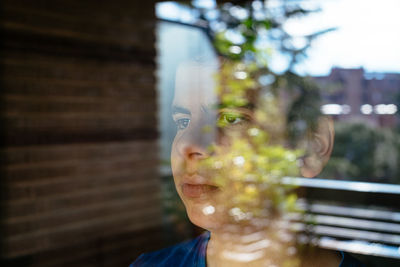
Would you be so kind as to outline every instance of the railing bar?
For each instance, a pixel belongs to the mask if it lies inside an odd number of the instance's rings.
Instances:
[[[395,212],[375,210],[356,208],[345,207],[329,205],[321,204],[312,204],[307,206],[307,211],[309,212],[326,214],[333,215],[340,215],[352,217],[366,218],[384,220],[389,220],[393,221],[400,222],[400,212]],[[300,208],[306,208],[302,205],[300,205]]]
[[[318,246],[322,247],[322,248],[338,250],[344,251],[352,253],[385,257],[397,259],[400,259],[400,252],[399,247],[367,242],[363,241],[354,241],[352,240],[346,241],[325,237],[323,237],[318,240]]]
[[[287,229],[291,231],[300,233],[301,232],[306,233],[311,236],[314,235],[322,237],[326,236],[333,237],[337,237],[354,240],[364,240],[400,245],[400,235],[396,235],[384,233],[379,233],[368,231],[352,229],[343,228],[330,226],[321,226],[315,225],[315,226],[299,222],[281,221],[279,225],[280,229]]]
[[[314,178],[288,177],[282,177],[282,183],[284,184],[301,186],[302,187],[318,188],[339,190],[343,190],[357,192],[363,192],[389,194],[400,194],[400,185],[388,184],[377,183],[359,182],[338,180],[326,179]]]
[[[376,230],[385,232],[400,233],[400,224],[389,223],[373,221],[369,220],[363,220],[350,218],[346,218],[334,216],[318,215],[306,215],[304,220],[308,223],[312,223],[314,222],[319,225],[325,225],[342,226],[355,229]]]
[[[360,239],[364,240],[381,242],[393,244],[400,245],[400,235],[396,235],[386,234],[360,230],[346,229],[336,227],[326,226],[315,226],[309,231],[318,235],[325,235],[345,238],[354,239]]]

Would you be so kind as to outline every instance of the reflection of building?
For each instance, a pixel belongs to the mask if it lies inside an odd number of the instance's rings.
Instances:
[[[351,69],[333,68],[328,76],[316,77],[316,79],[323,89],[323,97],[324,101],[323,112],[329,114],[335,115],[338,120],[354,120],[363,121],[373,125],[385,126],[392,127],[396,125],[396,121],[397,107],[400,101],[400,74],[394,73],[366,73],[363,68],[355,69]]]

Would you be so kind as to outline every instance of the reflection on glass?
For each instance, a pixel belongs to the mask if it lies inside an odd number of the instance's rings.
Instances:
[[[380,206],[370,210],[359,207],[353,208],[319,202],[310,205],[298,197],[296,183],[304,187],[365,192],[374,185],[359,183],[346,183],[321,179],[293,179],[289,177],[348,179],[397,183],[400,145],[397,130],[397,118],[399,75],[371,73],[361,68],[350,69],[332,68],[330,75],[315,77],[300,76],[296,70],[315,38],[333,29],[326,29],[303,36],[291,36],[284,25],[290,19],[291,26],[298,16],[308,16],[307,5],[301,5],[301,1],[254,1],[241,4],[212,5],[196,11],[201,23],[206,23],[208,36],[212,41],[216,57],[204,52],[177,62],[172,110],[176,131],[171,153],[171,164],[176,190],[183,202],[190,221],[212,234],[200,243],[206,246],[203,257],[208,266],[302,266],[338,266],[341,259],[345,267],[349,259],[339,253],[310,247],[304,244],[317,245],[321,247],[359,252],[363,247],[368,255],[377,252],[376,246],[358,241],[346,241],[329,237],[357,238],[359,229],[375,230],[380,227],[389,228],[371,220],[397,217],[387,210],[384,217]],[[386,255],[394,255],[395,247],[382,246],[379,250]],[[364,239],[381,242],[375,233],[364,233]],[[373,187],[380,192],[398,192],[389,186]],[[276,68],[276,58],[281,59],[281,68]],[[316,214],[304,214],[303,208]],[[339,193],[334,200],[342,201]],[[319,239],[314,233],[323,234]],[[353,232],[345,228],[357,228]]]
[[[310,119],[303,116],[298,116],[288,123],[289,112],[299,114],[305,110],[294,110],[293,103],[298,99],[298,93],[283,89],[275,90],[271,87],[263,87],[257,82],[256,69],[244,63],[225,59],[216,64],[199,60],[182,63],[179,67],[176,76],[175,96],[173,103],[173,118],[176,124],[177,132],[172,148],[171,159],[172,168],[176,189],[184,204],[189,218],[194,224],[211,232],[211,236],[207,249],[207,260],[210,265],[224,266],[246,262],[254,264],[274,264],[278,266],[299,266],[302,258],[296,236],[284,215],[290,212],[298,212],[296,205],[297,198],[292,185],[285,185],[280,182],[284,176],[299,176],[312,177],[317,176],[329,158],[333,143],[333,127],[330,118],[312,114],[310,118],[317,119],[316,123],[307,123]],[[290,124],[303,125],[302,133],[290,134]],[[328,258],[333,261],[337,258],[332,255]]]

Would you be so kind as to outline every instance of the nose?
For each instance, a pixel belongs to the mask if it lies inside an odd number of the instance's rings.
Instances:
[[[179,154],[183,157],[185,161],[189,162],[193,162],[201,160],[206,158],[210,156],[209,148],[215,141],[215,131],[211,129],[210,125],[205,123],[197,123],[194,121],[190,123],[188,129],[185,129],[183,133],[175,140],[175,144]]]
[[[209,155],[204,147],[201,147],[195,144],[188,144],[183,150],[183,155],[186,160],[200,160],[205,158]]]
[[[196,144],[195,142],[186,142],[182,147],[181,155],[183,156],[183,160],[186,172],[190,175],[195,173],[198,172],[200,160],[207,158],[209,155],[205,146],[203,145]]]

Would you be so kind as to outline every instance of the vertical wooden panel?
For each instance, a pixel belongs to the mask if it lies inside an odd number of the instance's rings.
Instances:
[[[76,1],[55,0],[49,1],[7,0],[2,2],[1,32],[2,36],[0,121],[3,128],[1,154],[2,193],[1,208],[2,263],[27,266],[109,266],[126,265],[144,250],[158,248],[162,243],[160,200],[160,182],[157,170],[158,162],[155,80],[155,28],[154,1],[96,1],[92,0]]]

